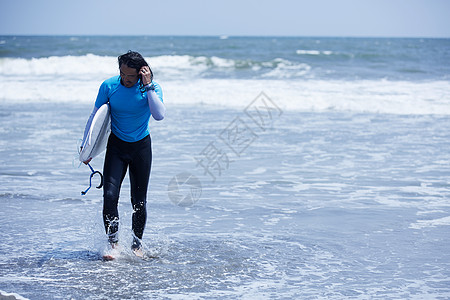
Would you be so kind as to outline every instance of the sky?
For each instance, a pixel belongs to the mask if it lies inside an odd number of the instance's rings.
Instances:
[[[279,0],[275,1],[259,0],[140,0],[0,0],[0,35],[189,35],[270,36],[336,36],[359,37],[439,37],[450,38],[450,0]]]

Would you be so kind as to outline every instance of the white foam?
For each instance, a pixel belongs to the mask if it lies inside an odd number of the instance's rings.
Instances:
[[[295,77],[309,73],[311,67],[305,64],[294,63],[280,58],[250,68],[262,68],[260,79],[210,79],[199,76],[202,72],[217,69],[226,72],[235,70],[238,61],[216,57],[194,57],[186,55],[166,55],[149,58],[155,73],[155,79],[162,85],[166,104],[185,104],[190,105],[205,104],[217,106],[243,108],[251,102],[262,90],[284,110],[313,112],[320,111],[341,111],[367,113],[410,114],[414,115],[429,114],[439,114],[450,115],[450,81],[412,81],[367,80],[347,80],[299,79]],[[104,80],[119,73],[115,57],[103,57],[90,54],[85,56],[77,57],[71,56],[34,59],[0,58],[0,101],[25,102],[79,102],[94,103],[100,84]]]
[[[252,175],[265,173],[267,170],[267,169],[263,167],[259,167],[251,171],[247,172],[245,172],[245,174]]]
[[[310,50],[306,50],[300,49],[295,52],[299,55],[322,55],[320,54],[326,55],[330,55],[334,53],[332,51],[328,51]]]
[[[320,51],[316,50],[298,50],[295,52],[299,55],[320,55]]]
[[[450,226],[450,216],[449,216],[441,218],[428,220],[419,220],[415,223],[412,223],[409,227],[413,229],[422,229],[427,227],[446,226]]]
[[[264,78],[286,79],[302,77],[306,75],[310,72],[311,68],[308,64],[303,63],[297,64],[299,63],[295,63],[282,59],[276,59],[276,68],[267,72],[261,76]]]
[[[58,79],[59,76],[66,76],[73,77],[99,75],[116,74],[118,69],[116,59],[113,57],[104,57],[91,54],[83,56],[55,56],[43,58],[34,58],[30,59],[16,58],[4,58],[0,59],[0,76],[16,76],[26,79],[22,76],[52,76],[53,79]]]
[[[208,58],[203,56],[199,57],[194,57],[187,55],[165,55],[149,58],[147,60],[151,66],[155,74],[155,76],[159,74],[167,78],[180,78],[184,77],[185,79],[197,76],[203,72],[208,69]]]
[[[76,77],[91,78],[91,76],[101,76],[103,77],[116,74],[118,69],[116,57],[89,54],[84,56],[55,56],[40,58],[25,59],[23,58],[0,58],[0,76],[16,76],[22,78],[25,76],[53,76],[56,80],[63,76],[71,78]],[[277,66],[281,67],[288,66],[285,70],[298,67],[303,68],[304,64],[298,65],[290,61],[278,58],[267,62],[257,62],[228,59],[215,56],[210,57],[204,56],[176,55],[163,55],[152,57],[145,57],[156,74],[165,78],[189,79],[198,76],[207,70],[220,70],[225,71],[242,67],[244,65],[254,70],[258,70],[263,66],[270,68]]]
[[[28,298],[26,298],[16,293],[8,293],[4,291],[0,290],[0,299],[7,299],[14,300],[12,299],[19,300],[28,300]]]
[[[359,81],[333,81],[313,80],[305,81],[261,80],[225,80],[213,79],[209,80],[201,79],[188,82],[170,81],[164,82],[165,96],[171,103],[184,104],[207,104],[223,106],[244,107],[250,103],[262,90],[284,110],[293,111],[343,111],[363,113],[381,113],[414,115],[429,114],[450,114],[450,83],[444,81],[426,82],[422,83],[404,82],[372,81],[367,80]]]
[[[223,73],[240,69],[246,69],[253,72],[252,76],[256,77],[260,76],[274,78],[295,78],[309,73],[311,67],[304,63],[299,63],[280,58],[261,62],[257,61],[223,58],[215,56],[165,55],[149,57],[145,58],[150,64],[156,76],[160,78],[185,80],[200,77],[207,71]],[[22,80],[32,77],[40,78],[43,76],[49,76],[56,80],[67,78],[77,78],[85,80],[89,80],[99,77],[105,77],[117,74],[117,58],[90,54],[83,56],[56,56],[41,58],[23,59],[25,58],[0,58],[0,77],[4,76]],[[264,73],[260,71],[264,68]]]

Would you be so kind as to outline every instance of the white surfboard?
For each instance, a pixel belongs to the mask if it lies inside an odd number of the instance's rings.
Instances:
[[[81,145],[82,149],[79,156],[79,160],[83,162],[95,157],[101,153],[105,150],[108,139],[111,129],[110,113],[110,109],[109,104],[103,104],[98,110],[94,116],[90,127],[87,134],[85,142]]]

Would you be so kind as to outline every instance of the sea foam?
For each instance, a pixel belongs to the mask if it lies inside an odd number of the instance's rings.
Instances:
[[[216,57],[195,57],[187,55],[164,55],[155,57],[147,58],[154,70],[156,80],[162,87],[167,105],[177,104],[190,105],[211,105],[215,106],[243,108],[255,98],[259,93],[264,92],[283,109],[299,111],[340,111],[360,113],[418,114],[450,114],[450,82],[443,80],[417,81],[408,81],[377,79],[362,79],[348,80],[316,78],[308,76],[312,68],[306,63],[297,63],[281,58],[259,64]],[[77,102],[94,103],[101,81],[118,74],[116,58],[90,54],[83,56],[50,57],[37,59],[5,58],[0,59],[0,101],[29,102]],[[233,76],[215,76],[209,77],[204,73],[213,72],[232,73],[242,67],[259,72],[258,78],[233,78]],[[257,70],[267,68],[263,73]]]

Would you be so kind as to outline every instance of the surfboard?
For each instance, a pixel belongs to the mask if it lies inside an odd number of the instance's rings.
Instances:
[[[79,160],[83,162],[88,160],[94,158],[105,150],[109,135],[111,131],[110,110],[109,104],[103,104],[98,110],[95,114],[85,140],[83,144],[81,145],[82,149],[79,155]]]

